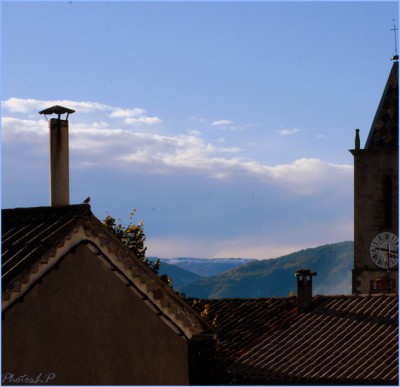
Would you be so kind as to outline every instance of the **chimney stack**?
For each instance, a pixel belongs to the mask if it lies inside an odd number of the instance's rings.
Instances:
[[[299,269],[295,275],[297,279],[297,289],[298,309],[298,313],[302,313],[306,311],[311,304],[312,298],[312,277],[317,275],[317,272],[312,272],[307,269]]]
[[[69,157],[68,116],[76,111],[57,105],[41,111],[38,114],[48,115],[57,114],[58,118],[51,118],[49,122],[50,138],[50,206],[56,206],[69,205]],[[61,119],[61,114],[67,114],[66,119]]]

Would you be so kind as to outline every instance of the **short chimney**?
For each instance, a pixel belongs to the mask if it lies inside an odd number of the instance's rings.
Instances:
[[[50,133],[50,206],[56,206],[69,205],[69,152],[68,115],[76,111],[57,105],[41,111],[38,114],[48,115],[57,114],[58,118],[52,118],[48,120]],[[66,119],[61,119],[61,114],[67,114]]]
[[[307,269],[299,269],[295,275],[297,279],[297,291],[298,309],[298,313],[302,313],[307,311],[307,310],[311,304],[312,298],[312,277],[317,275],[317,272],[312,272]]]

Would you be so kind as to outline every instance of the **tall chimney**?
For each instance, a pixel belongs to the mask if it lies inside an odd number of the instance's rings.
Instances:
[[[57,105],[41,111],[40,110],[39,114],[49,115],[53,114],[57,114],[58,118],[51,118],[49,122],[50,138],[50,205],[53,206],[69,205],[69,157],[68,116],[76,111]],[[61,119],[61,114],[67,114],[66,119]]]
[[[299,269],[295,274],[297,281],[297,289],[298,309],[298,313],[302,313],[306,311],[311,304],[312,298],[312,277],[317,275],[317,272],[312,272],[307,269]]]

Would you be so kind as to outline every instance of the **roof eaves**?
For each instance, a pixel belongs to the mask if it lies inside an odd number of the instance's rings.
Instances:
[[[78,229],[74,228],[68,238],[64,239],[64,243],[59,242],[56,247],[48,250],[38,259],[31,263],[29,267],[28,267],[8,282],[6,286],[2,290],[2,311],[4,311],[10,307],[28,291],[37,281],[57,264],[59,260],[63,258],[69,251],[81,241],[82,237],[82,232]]]
[[[139,291],[146,295],[155,306],[170,320],[176,322],[188,338],[199,334],[208,333],[212,333],[213,331],[207,322],[163,281],[146,266],[143,262],[139,261],[127,247],[110,233],[103,225],[100,221],[93,217],[89,222],[84,222],[84,230],[86,238],[97,246],[99,253],[106,257],[137,287]]]
[[[74,217],[57,232],[48,234],[41,246],[39,254],[28,253],[23,259],[28,260],[32,257],[32,261],[21,270],[15,270],[14,277],[7,281],[3,279],[2,306],[3,311],[7,309],[26,293],[38,280],[50,270],[72,249],[80,243],[89,243],[94,250],[99,252],[112,265],[118,268],[121,280],[130,281],[148,305],[156,311],[167,325],[175,325],[175,329],[179,330],[188,338],[198,335],[213,333],[211,327],[179,296],[164,282],[146,266],[143,262],[139,261],[127,247],[107,230],[101,222],[90,212],[84,216]]]

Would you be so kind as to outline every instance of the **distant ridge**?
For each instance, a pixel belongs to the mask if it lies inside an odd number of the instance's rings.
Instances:
[[[182,286],[202,278],[217,275],[231,269],[255,260],[256,259],[244,258],[190,258],[186,257],[172,258],[167,258],[149,257],[150,260],[154,262],[159,258],[161,262],[160,269],[160,274],[166,274],[173,279],[173,286],[176,291]]]
[[[162,262],[160,266],[159,275],[166,274],[173,280],[172,284],[175,290],[189,283],[194,282],[202,277],[194,273],[184,269],[176,265],[173,265],[165,262],[164,260],[160,259]],[[159,258],[155,257],[148,257],[153,262]]]
[[[182,267],[193,269],[197,265],[210,265],[205,272],[212,272],[211,265],[216,265],[220,271],[225,260],[237,263],[235,267],[216,275],[206,276],[189,281],[182,285],[174,282],[174,288],[188,297],[207,298],[248,298],[282,296],[288,296],[291,291],[296,291],[295,274],[296,270],[305,268],[318,272],[314,280],[314,294],[351,294],[351,271],[353,267],[353,242],[347,241],[303,250],[277,258],[264,260],[244,259],[239,258],[225,259],[201,259],[191,258],[161,259],[162,263],[161,268],[167,264],[173,266],[178,264]],[[177,282],[182,283],[181,278]]]
[[[160,258],[161,262],[171,265],[175,265],[183,269],[191,272],[200,276],[213,276],[242,265],[256,260],[251,258],[192,258],[180,257],[178,258]]]

